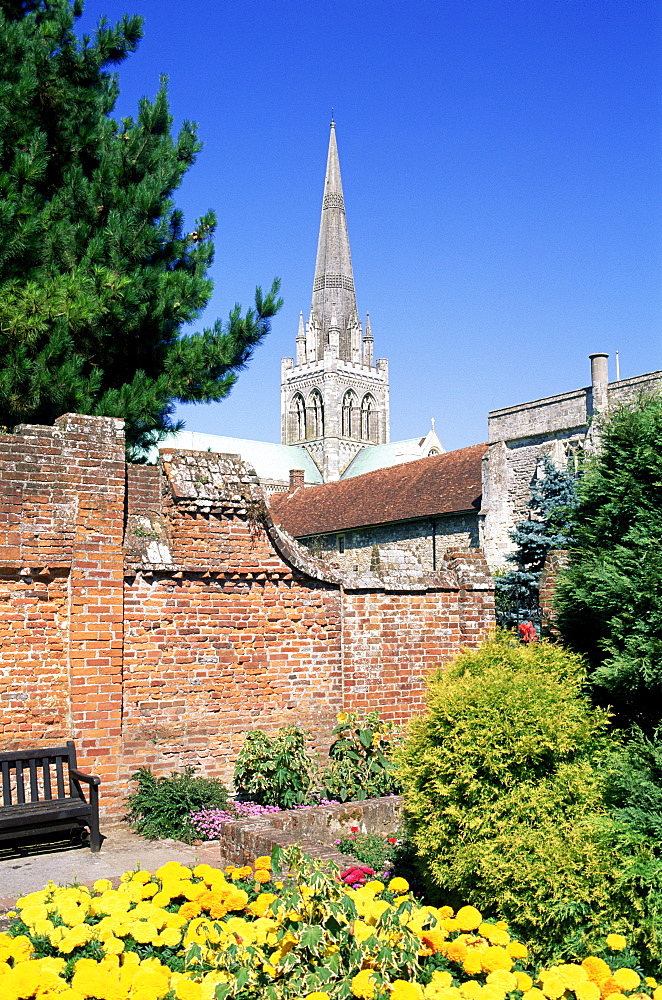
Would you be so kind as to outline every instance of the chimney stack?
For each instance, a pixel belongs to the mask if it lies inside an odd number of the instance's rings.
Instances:
[[[292,492],[299,488],[304,486],[304,481],[305,471],[302,469],[289,469],[289,492]]]
[[[591,382],[592,396],[591,415],[596,416],[602,413],[606,412],[608,404],[608,359],[609,355],[605,353],[596,353],[590,355],[591,367]]]

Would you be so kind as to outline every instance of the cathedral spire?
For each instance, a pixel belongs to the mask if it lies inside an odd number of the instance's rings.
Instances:
[[[351,257],[345,212],[334,121],[331,125],[313,291],[311,314],[311,320],[318,328],[318,339],[315,352],[319,360],[323,357],[333,316],[340,331],[340,359],[347,361],[352,360],[350,331],[358,322]]]

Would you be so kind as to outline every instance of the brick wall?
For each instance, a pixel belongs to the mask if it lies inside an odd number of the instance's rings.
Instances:
[[[179,452],[166,453],[163,467],[124,466],[121,420],[66,416],[53,427],[27,427],[0,438],[0,695],[0,747],[5,748],[76,739],[83,766],[101,775],[105,815],[121,815],[131,775],[142,764],[164,774],[190,764],[207,774],[230,779],[234,760],[247,729],[295,723],[309,729],[318,747],[325,746],[338,710],[379,708],[386,717],[402,721],[423,707],[424,675],[465,646],[477,644],[493,624],[492,584],[480,553],[448,554],[439,572],[384,583],[371,576],[339,572],[325,566],[273,524],[253,470],[232,456]]]

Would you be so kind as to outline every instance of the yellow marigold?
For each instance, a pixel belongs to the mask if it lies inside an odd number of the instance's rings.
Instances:
[[[272,893],[260,893],[254,901],[247,908],[247,912],[248,912],[258,917],[264,917],[265,914],[273,901],[277,899],[276,895]]]
[[[330,994],[325,991],[316,991],[306,994],[304,1000],[331,1000]]]
[[[254,881],[260,884],[263,884],[271,880],[271,874],[269,870],[265,869],[256,869],[254,873]]]
[[[610,950],[617,951],[623,950],[626,947],[627,943],[625,936],[617,933],[610,933],[606,938],[606,942],[607,946]]]
[[[254,868],[271,869],[271,860],[270,856],[261,856],[256,858],[254,862]]]
[[[451,961],[461,964],[467,953],[467,947],[465,942],[459,939],[449,942],[445,942],[441,952]]]
[[[628,968],[622,968],[613,973],[613,979],[621,990],[630,991],[637,989],[641,982],[640,977],[636,971]]]
[[[580,965],[566,963],[558,965],[549,970],[541,972],[541,979],[550,973],[554,974],[559,976],[567,989],[575,990],[580,985],[590,983],[586,969]]]
[[[652,977],[645,977],[645,982],[648,987],[654,989],[658,986],[656,979]],[[10,914],[7,915],[10,916]]]
[[[662,986],[658,986],[654,989],[653,996],[653,1000],[662,1000]]]
[[[375,993],[375,978],[371,970],[364,969],[351,979],[351,987],[353,995],[364,1000],[372,1000]]]
[[[130,926],[130,933],[136,942],[143,944],[152,943],[157,936],[158,932],[157,928],[147,921],[136,920]]]
[[[177,947],[181,942],[182,935],[180,929],[173,927],[165,927],[160,933],[155,942],[158,945],[163,945],[169,947]]]
[[[528,949],[525,945],[518,941],[511,941],[506,945],[506,949],[509,955],[514,959],[526,959],[528,956]]]
[[[600,994],[602,998],[613,996],[621,993],[620,988],[613,978],[611,976],[601,982],[600,987]]]
[[[506,992],[501,988],[492,984],[487,984],[482,988],[481,995],[481,1000],[505,1000]]]
[[[479,910],[472,906],[463,906],[457,913],[455,919],[460,930],[465,931],[469,931],[477,929],[482,922],[482,916]]]
[[[521,971],[515,971],[513,974],[517,981],[517,988],[523,992],[529,991],[533,985],[533,980],[529,974]]]
[[[104,878],[96,880],[93,884],[94,891],[100,894],[113,888],[112,883],[109,879]]]
[[[486,980],[487,984],[495,986],[507,992],[516,989],[521,989],[516,974],[501,968],[487,974]]]
[[[431,983],[438,987],[446,988],[452,986],[453,978],[452,973],[447,971],[435,970],[432,974]]]
[[[541,984],[541,991],[548,1000],[558,1000],[565,992],[565,985],[561,977],[553,973],[549,973],[543,977],[541,973],[542,986]]]
[[[184,979],[178,981],[175,987],[175,997],[179,1000],[202,1000],[202,991],[201,984],[188,979]]]
[[[399,894],[408,892],[409,888],[409,884],[406,879],[396,876],[389,881],[388,886],[389,891]]]
[[[581,964],[586,970],[591,980],[599,985],[611,977],[611,970],[605,961],[595,956],[590,956],[583,960]]]
[[[468,949],[462,963],[462,968],[467,975],[472,976],[480,974],[483,970],[483,966],[480,952],[476,949]]]
[[[432,980],[424,989],[424,994],[425,1000],[463,1000],[462,995],[457,987],[437,985]]]
[[[482,969],[487,973],[495,971],[499,969],[509,971],[512,969],[513,959],[507,950],[498,946],[490,945],[480,951]]]
[[[579,983],[574,987],[574,990],[577,1000],[599,1000],[600,996],[600,987],[595,983],[590,980],[585,981],[587,982]]]
[[[186,903],[182,904],[178,911],[181,916],[190,919],[199,915],[203,910],[202,900],[199,900],[193,901],[187,901]]]
[[[544,994],[537,988],[533,987],[525,992],[522,997],[522,1000],[544,1000]]]
[[[227,896],[224,901],[224,903],[228,910],[241,910],[245,908],[248,902],[249,898],[248,894],[243,889],[233,889]]]
[[[482,922],[476,931],[491,943],[497,945],[505,947],[510,943],[510,936],[508,931],[494,924]]]
[[[391,1000],[423,1000],[423,988],[417,983],[399,979],[392,982],[391,987]]]
[[[426,949],[426,953],[433,953],[442,951],[447,934],[442,928],[437,927],[425,930],[420,935],[423,948]]]
[[[482,986],[475,980],[471,980],[461,984],[458,988],[463,1000],[478,1000],[482,992]]]
[[[107,955],[119,955],[124,951],[125,947],[124,941],[111,935],[104,943],[104,950]]]
[[[438,912],[440,919],[448,919],[453,918],[454,914],[453,910],[450,906],[446,905],[439,908]]]

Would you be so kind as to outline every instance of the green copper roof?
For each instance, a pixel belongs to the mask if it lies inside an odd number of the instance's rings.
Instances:
[[[422,438],[417,438],[363,447],[343,473],[340,479],[345,480],[365,473],[411,461],[423,457],[421,446]]]
[[[183,430],[169,436],[159,443],[159,449],[176,448],[184,450],[209,451],[216,453],[238,454],[254,468],[260,480],[289,483],[289,473],[291,469],[303,469],[305,482],[312,484],[323,483],[321,473],[306,450],[297,446],[228,437]]]

